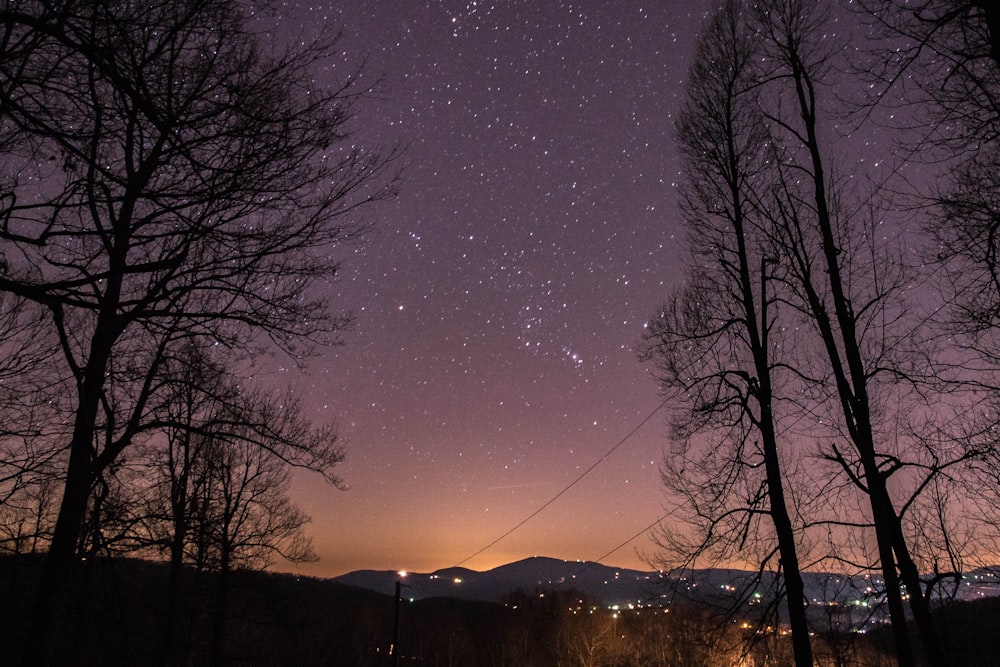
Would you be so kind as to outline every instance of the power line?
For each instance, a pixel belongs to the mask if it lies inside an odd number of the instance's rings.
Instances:
[[[669,513],[658,518],[650,524],[609,551],[600,556],[596,559],[588,562],[581,568],[574,573],[573,577],[580,575],[595,564],[602,564],[604,560],[628,544],[651,530],[667,518],[677,510],[675,509]]]
[[[620,440],[580,475],[534,511],[510,529],[474,553],[455,564],[453,567],[458,567],[486,551],[505,539],[547,508],[572,488],[616,451],[650,420],[661,409],[665,406],[667,401],[665,400],[658,405],[640,422]]]
[[[607,558],[644,534],[648,532],[658,525],[678,512],[682,505],[677,505],[674,509],[658,518],[638,532],[610,550],[600,556],[590,563],[603,563],[604,559]]]
[[[678,503],[672,510],[661,516],[644,528],[621,543],[597,558],[593,560],[586,562],[583,567],[575,572],[573,576],[577,576],[596,564],[603,564],[604,560],[631,542],[635,540],[651,530],[659,524],[676,514],[683,507]]]

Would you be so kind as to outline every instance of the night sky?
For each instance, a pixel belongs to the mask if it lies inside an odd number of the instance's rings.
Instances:
[[[307,529],[322,560],[293,570],[327,577],[358,568],[432,570],[459,564],[481,570],[535,554],[649,569],[639,556],[652,548],[646,536],[613,550],[667,512],[657,473],[666,441],[660,412],[583,480],[519,530],[473,559],[468,557],[513,527],[583,473],[654,411],[660,402],[655,384],[633,353],[644,323],[680,276],[681,247],[674,186],[679,171],[671,135],[693,44],[708,2],[678,1],[429,2],[414,0],[354,0],[340,3],[288,3],[280,19],[287,38],[324,24],[342,28],[342,61],[356,65],[366,58],[368,77],[385,76],[380,94],[358,107],[354,140],[365,146],[405,143],[407,165],[399,196],[367,211],[375,228],[364,245],[348,249],[335,303],[356,313],[356,323],[342,347],[322,352],[305,375],[274,366],[305,394],[314,418],[338,422],[348,453],[340,472],[350,490],[340,492],[311,477],[300,478],[294,497],[313,520]]]

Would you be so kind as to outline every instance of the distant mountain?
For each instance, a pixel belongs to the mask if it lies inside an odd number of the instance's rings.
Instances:
[[[567,561],[543,557],[532,557],[483,572],[462,568],[450,568],[428,573],[407,573],[405,577],[394,571],[361,570],[334,578],[337,582],[393,595],[396,580],[404,583],[404,596],[413,599],[444,597],[498,602],[517,590],[527,592],[552,591],[577,591],[606,604],[646,603],[660,597],[665,591],[664,579],[660,573],[614,568],[591,562]]]
[[[575,591],[607,606],[662,605],[685,599],[690,599],[727,605],[733,602],[750,605],[762,604],[772,597],[775,583],[774,575],[766,572],[758,583],[753,572],[723,569],[695,570],[669,576],[661,572],[609,567],[596,562],[568,561],[544,557],[532,557],[482,572],[461,568],[448,568],[429,573],[408,573],[403,577],[396,571],[360,570],[336,577],[335,582],[393,595],[396,581],[404,583],[403,596],[414,600],[437,597],[498,602],[516,591],[532,593]],[[880,588],[880,578],[809,572],[804,574],[807,597],[815,608],[832,604],[868,608],[877,602],[873,592]],[[971,573],[963,579],[957,593],[958,599],[974,599],[1000,595],[1000,568],[985,568]]]
[[[571,602],[541,592],[595,584],[590,594],[635,586],[635,590],[669,591],[672,603],[685,596],[734,601],[734,582],[750,581],[748,573],[731,570],[707,570],[669,581],[660,574],[534,557],[482,573],[460,568],[407,576],[407,596],[421,599],[397,607],[393,599],[396,572],[357,572],[340,578],[364,587],[291,574],[239,571],[230,573],[226,647],[230,662],[309,667],[351,667],[387,664],[387,649],[397,635],[407,665],[454,664],[470,667],[497,665],[497,655],[506,655],[509,664],[530,665],[568,664],[575,651],[608,626],[586,621]],[[80,562],[63,593],[74,609],[48,649],[53,664],[129,667],[163,662],[163,603],[170,584],[166,564],[133,559],[96,557]],[[620,645],[635,664],[654,664],[653,655],[698,655],[717,630],[717,619],[710,614],[650,613],[644,610],[621,614],[628,620],[617,625],[626,640]],[[1000,653],[1000,596],[948,605],[936,619],[947,638],[952,664],[968,667],[995,667]],[[217,576],[185,570],[178,606],[178,635],[172,650],[188,664],[208,664]],[[890,642],[888,626],[868,609],[851,606],[810,604],[816,634],[844,633],[829,640],[860,655],[873,655]],[[6,656],[18,647],[18,638],[27,635],[30,617],[18,601],[30,600],[45,562],[42,554],[0,555],[0,587],[13,602],[0,608],[0,625],[7,633]],[[981,570],[969,574],[961,583],[962,597],[985,597],[997,589],[995,571]],[[492,579],[496,590],[521,588],[529,595],[504,603],[454,598],[456,592],[489,591]],[[747,588],[733,619],[753,623],[764,603],[753,596],[764,588]],[[829,595],[845,594],[848,578],[810,573],[806,579],[816,592],[825,584]],[[626,603],[631,597],[608,598],[607,602]],[[445,590],[447,597],[427,597]],[[0,662],[18,664],[15,656]]]

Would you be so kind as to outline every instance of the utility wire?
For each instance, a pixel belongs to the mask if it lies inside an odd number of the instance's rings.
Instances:
[[[658,518],[641,530],[621,543],[597,558],[590,562],[590,564],[597,563],[603,563],[604,559],[610,556],[651,530],[659,524],[676,514],[681,509],[682,505],[677,505],[674,509]]]
[[[669,513],[658,518],[650,524],[612,549],[592,561],[585,563],[583,567],[576,571],[573,576],[578,576],[587,570],[592,566],[596,564],[603,564],[604,559],[610,556],[624,547],[628,544],[651,530],[667,518],[677,510],[675,509]]]
[[[650,531],[659,524],[678,513],[683,506],[678,504],[671,510],[658,518],[644,528],[621,543],[597,558],[593,560],[586,562],[583,567],[576,571],[573,576],[577,576],[597,564],[603,564],[604,560],[630,543]]]
[[[500,542],[516,531],[551,505],[558,499],[572,488],[608,458],[648,422],[652,419],[655,414],[666,405],[666,399],[658,405],[637,425],[595,462],[575,479],[562,489],[546,502],[510,529],[474,553],[455,564],[453,567],[458,567],[486,551]]]

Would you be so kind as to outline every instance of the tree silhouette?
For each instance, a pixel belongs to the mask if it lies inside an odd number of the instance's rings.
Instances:
[[[758,99],[762,74],[760,45],[737,2],[727,2],[702,29],[689,77],[687,103],[678,120],[676,134],[684,164],[683,209],[692,266],[685,284],[647,325],[640,356],[653,362],[658,382],[676,406],[670,423],[679,446],[664,463],[665,484],[682,495],[692,513],[697,534],[687,546],[664,534],[674,551],[685,552],[686,566],[699,556],[711,555],[722,560],[758,544],[747,536],[773,532],[777,539],[763,548],[762,569],[777,555],[785,586],[797,666],[813,665],[795,532],[791,519],[779,443],[775,382],[789,362],[782,358],[781,285],[785,279],[772,240],[771,220],[759,210],[759,181],[769,168],[769,136]]]
[[[916,420],[933,392],[933,355],[919,348],[920,332],[910,325],[904,292],[908,279],[905,266],[871,229],[878,219],[865,214],[865,206],[853,209],[841,200],[820,127],[826,118],[821,107],[831,48],[823,43],[825,7],[796,0],[778,0],[756,6],[759,26],[769,47],[770,78],[777,86],[767,113],[773,136],[776,187],[771,207],[781,232],[782,254],[790,269],[793,298],[819,342],[825,370],[812,374],[812,385],[820,392],[830,387],[830,403],[840,425],[837,436],[849,443],[849,450],[834,441],[823,456],[840,467],[842,475],[867,497],[900,666],[914,664],[900,585],[904,586],[925,653],[933,666],[946,663],[931,620],[929,593],[924,590],[903,517],[916,497],[939,472],[964,460],[964,454],[942,461],[934,449],[921,449],[931,461],[912,461],[888,431],[890,406],[900,420],[908,408]],[[906,480],[903,471],[912,472],[915,479]]]
[[[831,559],[880,571],[900,665],[915,665],[907,614],[912,614],[926,658],[935,666],[948,662],[929,611],[939,583],[956,576],[962,540],[949,539],[949,513],[957,474],[986,450],[969,439],[963,444],[949,434],[969,410],[967,390],[959,390],[935,343],[929,315],[909,301],[909,290],[927,274],[905,261],[893,235],[885,232],[881,185],[847,187],[831,155],[850,151],[850,143],[831,149],[836,124],[847,115],[840,93],[851,88],[837,73],[838,39],[832,29],[833,3],[770,0],[729,6],[730,25],[744,25],[742,52],[729,49],[730,38],[716,30],[697,53],[689,87],[690,101],[677,127],[687,181],[682,191],[693,267],[686,281],[648,325],[644,350],[676,409],[671,423],[676,444],[664,466],[664,481],[687,501],[699,538],[686,543],[665,529],[662,542],[690,553],[745,559],[749,545],[763,551],[762,563],[779,552],[782,567],[799,540],[814,545],[820,528],[832,545]],[[784,495],[796,503],[774,503],[808,442],[818,442],[807,471],[799,469]],[[864,541],[836,542],[843,534],[874,538],[874,563]],[[935,571],[923,578],[920,567],[932,564]],[[796,516],[800,539],[787,521]],[[797,449],[777,447],[784,440],[796,443]],[[774,509],[785,505],[786,520]]]
[[[341,86],[328,90],[313,85],[313,71],[333,52],[330,38],[271,53],[250,27],[242,3],[220,0],[142,3],[62,1],[8,3],[0,13],[0,33],[5,47],[0,62],[1,147],[6,148],[5,195],[0,204],[0,236],[4,254],[0,290],[43,308],[73,400],[66,408],[72,431],[66,442],[65,488],[27,643],[26,663],[43,662],[61,580],[71,568],[93,483],[135,441],[162,386],[157,379],[173,348],[201,338],[238,354],[271,346],[299,358],[315,344],[333,342],[347,319],[331,313],[318,287],[336,273],[335,248],[363,232],[356,208],[389,193],[393,179],[388,171],[393,155],[367,154],[344,141],[353,103],[362,93],[352,72],[341,77]]]
[[[992,332],[1000,323],[1000,268],[998,235],[1000,175],[1000,6],[985,0],[920,0],[914,3],[897,0],[865,0],[859,3],[861,17],[869,23],[881,49],[870,49],[861,62],[862,73],[870,82],[871,93],[861,109],[866,112],[883,107],[895,112],[900,148],[906,157],[925,161],[941,174],[938,185],[917,192],[915,204],[927,218],[925,229],[932,242],[927,261],[939,263],[950,280],[949,330],[963,336],[954,342],[963,344],[995,365],[998,358]]]

